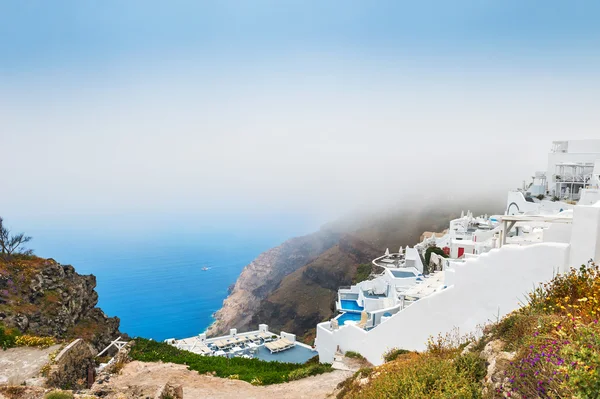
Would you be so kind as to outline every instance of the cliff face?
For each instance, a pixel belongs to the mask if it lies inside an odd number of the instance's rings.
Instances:
[[[278,246],[260,254],[257,258],[244,268],[229,295],[224,302],[222,307],[215,315],[216,322],[208,329],[208,335],[217,335],[228,333],[230,328],[237,328],[244,331],[252,326],[252,319],[262,300],[275,291],[283,278],[309,262],[337,243],[341,234],[334,229],[320,229],[312,234],[291,239]]]
[[[329,318],[333,312],[337,289],[343,285],[350,285],[359,264],[367,263],[381,254],[380,250],[351,235],[346,235],[340,239],[336,245],[326,251],[313,261],[307,264],[285,277],[278,288],[262,302],[252,319],[254,325],[261,323],[266,323],[274,330],[282,330],[303,336],[320,322]]]
[[[98,295],[95,290],[96,284],[95,276],[91,275],[85,276],[77,274],[72,266],[61,265],[52,259],[43,259],[35,257],[17,258],[8,261],[0,259],[0,322],[9,327],[16,327],[23,333],[45,336],[54,336],[60,338],[82,338],[89,342],[97,349],[101,349],[118,336],[119,318],[109,318],[97,307]]]

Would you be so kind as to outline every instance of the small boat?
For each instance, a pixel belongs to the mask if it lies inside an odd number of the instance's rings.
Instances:
[[[202,267],[201,271],[202,269],[202,271],[206,271],[210,269],[207,267]]]

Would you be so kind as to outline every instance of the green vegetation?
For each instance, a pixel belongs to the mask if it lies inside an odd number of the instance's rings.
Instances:
[[[266,385],[285,382],[310,376],[332,371],[331,365],[318,363],[318,358],[313,358],[303,364],[275,362],[268,362],[256,359],[213,357],[208,357],[177,349],[170,345],[141,338],[135,338],[136,343],[129,354],[134,360],[150,362],[160,361],[187,365],[190,370],[194,370],[200,373],[210,373],[223,378],[228,378],[232,377],[249,382],[255,385]]]
[[[433,246],[428,248],[427,249],[425,253],[425,263],[428,267],[430,262],[431,256],[431,254],[434,253],[445,258],[449,256],[444,253],[443,249],[440,248],[436,246]]]
[[[545,196],[544,194],[540,194],[536,196],[537,199],[541,201],[542,200],[546,197]]]
[[[476,341],[468,337],[439,336],[428,341],[424,354],[393,349],[384,356],[387,364],[357,374],[339,385],[340,391],[338,398],[393,398],[400,397],[408,399],[427,398],[503,398],[510,397],[533,398],[597,398],[600,387],[600,270],[597,265],[572,270],[535,289],[529,296],[527,304],[486,329],[483,337]],[[496,364],[496,381],[503,381],[495,385],[486,387],[484,379],[487,372],[485,362],[479,356],[482,349],[491,341],[499,341],[504,344],[503,351],[515,353],[513,360]],[[468,341],[474,343],[468,352],[462,353]],[[358,382],[360,378],[367,378],[369,382]]]
[[[5,350],[12,347],[16,346],[16,341],[19,334],[15,329],[8,329],[1,325],[0,326],[0,346]]]
[[[47,348],[57,343],[53,337],[42,337],[30,335],[26,335],[22,335],[17,337],[15,341],[16,346],[25,346],[32,347]]]
[[[360,353],[352,351],[346,351],[344,355],[349,358],[361,359],[361,360],[365,358],[360,354]]]
[[[344,384],[338,398],[408,398],[481,398],[481,387],[478,379],[485,373],[484,363],[477,356],[459,357],[460,361],[452,361],[448,355],[421,354],[410,352],[401,355],[394,361],[372,370],[366,370],[366,373],[370,373],[371,381],[362,389],[359,384]],[[359,377],[363,377],[365,373],[361,371]],[[371,377],[376,373],[377,377]]]
[[[374,266],[370,263],[366,263],[368,264],[360,264],[357,268],[356,273],[354,276],[352,280],[352,284],[356,284],[362,281],[366,281],[372,272],[372,267]]]
[[[48,393],[44,396],[44,399],[73,399],[74,397],[72,393],[64,391],[59,390],[55,390]]]
[[[384,360],[385,362],[389,362],[395,360],[401,355],[405,354],[410,353],[410,351],[403,349],[391,349],[383,355]]]

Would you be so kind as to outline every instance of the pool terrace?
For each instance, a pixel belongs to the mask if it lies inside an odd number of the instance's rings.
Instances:
[[[268,330],[268,325],[260,324],[258,330],[242,333],[238,333],[236,329],[231,329],[229,335],[211,338],[207,338],[205,334],[183,339],[167,339],[165,342],[178,348],[205,356],[213,356],[254,358],[266,361],[273,361],[297,363],[303,363],[317,354],[310,346],[297,342],[295,335],[283,332],[276,334]]]

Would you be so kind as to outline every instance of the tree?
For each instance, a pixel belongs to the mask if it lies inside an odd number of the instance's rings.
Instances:
[[[444,253],[443,249],[440,248],[436,246],[432,246],[432,247],[427,248],[425,255],[425,261],[428,266],[429,266],[430,259],[431,257],[431,253],[435,253],[440,256],[447,258],[448,256]]]
[[[27,236],[23,233],[12,234],[8,228],[4,226],[2,218],[0,216],[0,253],[3,258],[9,258],[16,254],[27,255],[33,255],[33,250],[24,248],[23,245],[30,241],[33,237]]]

